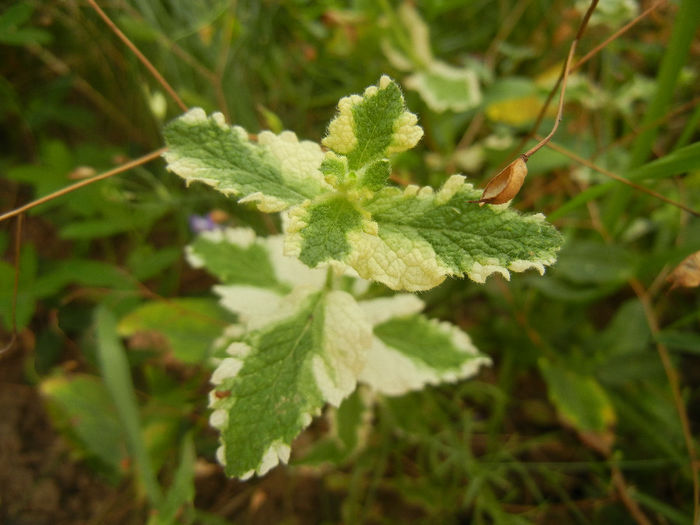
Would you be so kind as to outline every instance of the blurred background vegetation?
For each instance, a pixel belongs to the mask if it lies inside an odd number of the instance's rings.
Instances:
[[[182,254],[197,220],[253,227],[261,235],[279,230],[279,224],[200,185],[187,188],[157,160],[34,208],[25,217],[20,236],[18,293],[14,302],[16,221],[0,223],[0,335],[10,346],[0,358],[0,521],[11,523],[387,523],[690,523],[698,507],[695,435],[700,414],[700,345],[697,259],[685,259],[700,250],[700,220],[676,204],[700,211],[699,3],[695,1],[601,0],[580,42],[577,59],[644,12],[636,24],[581,65],[570,78],[563,122],[551,148],[542,149],[529,163],[530,175],[513,206],[546,214],[567,237],[558,264],[544,276],[491,277],[485,285],[454,279],[423,295],[431,315],[460,324],[495,364],[474,380],[380,401],[363,447],[323,467],[302,465],[324,427],[321,420],[301,436],[291,465],[245,483],[225,479],[213,458],[217,438],[207,424],[206,403],[210,365],[203,357],[225,321],[208,292],[213,280],[186,265]],[[534,142],[532,129],[558,74],[589,2],[558,0],[428,0],[412,6],[397,1],[115,0],[99,3],[187,104],[221,112],[250,131],[291,129],[305,139],[320,140],[341,96],[362,91],[386,72],[403,84],[409,108],[418,114],[426,134],[420,146],[396,160],[395,182],[438,185],[456,171],[480,184]],[[0,2],[0,208],[2,212],[162,147],[161,125],[182,111],[86,0]],[[675,202],[612,181],[606,171],[626,178]],[[440,84],[443,71],[462,80],[460,95]],[[554,121],[549,110],[537,132],[544,136]],[[95,309],[117,318],[96,324]],[[434,97],[420,85],[434,85],[446,98]]]

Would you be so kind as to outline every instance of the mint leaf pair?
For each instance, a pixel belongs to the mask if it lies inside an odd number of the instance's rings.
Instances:
[[[467,201],[478,199],[481,193],[457,174],[449,178],[438,192],[429,187],[409,186],[403,190],[386,185],[391,171],[390,156],[413,147],[423,135],[415,115],[407,111],[399,87],[385,75],[376,86],[368,87],[363,94],[341,98],[338,114],[330,124],[323,144],[328,151],[287,131],[278,135],[265,131],[259,134],[257,142],[251,142],[243,128],[228,126],[220,113],[207,117],[201,109],[193,109],[165,127],[167,167],[188,181],[201,181],[242,202],[253,202],[262,212],[285,212],[288,218],[285,240],[285,254],[294,255],[311,267],[328,264],[352,267],[363,278],[378,281],[396,290],[419,291],[437,286],[448,276],[467,276],[480,283],[495,271],[508,278],[511,271],[520,272],[532,267],[542,273],[545,266],[553,263],[563,238],[540,214],[527,215],[502,207],[476,205]]]
[[[255,474],[262,475],[280,462],[288,462],[292,440],[329,404],[337,408],[356,388],[359,381],[381,394],[398,395],[432,384],[462,379],[475,374],[489,359],[479,354],[466,334],[453,325],[430,320],[420,313],[424,305],[421,300],[410,294],[367,300],[359,299],[369,283],[349,277],[329,276],[322,270],[308,268],[296,260],[282,255],[283,237],[256,238],[250,229],[228,229],[203,233],[188,247],[188,259],[195,267],[202,267],[221,278],[222,284],[214,287],[223,307],[238,315],[238,323],[226,329],[218,342],[218,365],[212,376],[214,388],[210,396],[211,424],[222,432],[218,457],[229,475],[245,479]],[[237,271],[231,272],[221,263],[229,259]],[[333,289],[329,281],[343,282],[344,289]]]

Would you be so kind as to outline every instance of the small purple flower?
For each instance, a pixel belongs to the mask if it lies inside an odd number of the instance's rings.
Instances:
[[[200,233],[206,231],[211,231],[220,227],[208,216],[202,216],[193,214],[189,216],[189,226],[192,232],[196,233]]]

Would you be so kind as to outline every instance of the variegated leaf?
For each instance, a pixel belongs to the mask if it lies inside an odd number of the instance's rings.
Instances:
[[[331,189],[324,180],[319,168],[324,156],[318,144],[308,141],[299,141],[294,133],[286,131],[276,135],[268,131],[261,132],[256,143],[250,142],[246,131],[238,126],[232,127],[226,123],[222,114],[216,112],[208,118],[202,109],[195,108],[168,124],[163,131],[168,150],[163,154],[169,168],[188,182],[198,181],[212,186],[222,193],[241,197],[239,202],[254,202],[261,211],[268,212],[282,211]]]
[[[233,343],[211,378],[215,388],[210,397],[210,406],[213,410],[210,421],[221,433],[218,456],[228,475],[245,479],[256,473],[261,476],[279,463],[288,461],[292,441],[319,413],[326,403],[336,406],[355,389],[357,376],[364,366],[371,339],[371,329],[353,298],[345,292],[335,291],[324,293],[304,287],[277,302],[263,319],[248,319],[248,330],[239,342]]]
[[[533,267],[543,274],[545,266],[553,263],[562,241],[561,234],[539,214],[524,215],[503,206],[481,206],[468,202],[479,198],[480,192],[464,182],[464,177],[455,175],[436,193],[429,187],[408,186],[404,191],[394,188],[385,188],[361,203],[351,201],[349,197],[339,196],[332,202],[308,203],[291,211],[287,232],[286,251],[313,267],[322,262],[338,261],[350,265],[361,277],[381,282],[393,289],[413,291],[424,290],[437,286],[448,276],[467,276],[477,282],[484,282],[489,275],[496,272],[509,279],[511,271],[519,272]]]

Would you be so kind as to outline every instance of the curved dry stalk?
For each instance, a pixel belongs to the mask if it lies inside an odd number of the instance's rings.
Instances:
[[[576,70],[598,53],[611,42],[618,38],[647,16],[653,11],[668,1],[666,0],[659,0],[636,17],[591,50],[579,60],[576,64],[572,66],[571,71]]]
[[[550,133],[536,145],[521,155],[495,176],[491,178],[485,187],[480,199],[472,201],[481,205],[486,203],[499,204],[507,202],[517,195],[527,175],[526,163],[531,156],[538,151],[551,140],[561,122],[568,76],[579,39],[580,39],[599,0],[592,0],[590,5],[584,16],[578,31],[570,46],[566,61],[559,78],[539,116],[533,131],[537,129],[547,105],[561,83],[561,88],[556,118]]]
[[[133,168],[144,164],[156,158],[160,157],[167,148],[161,148],[132,161],[125,163],[120,166],[108,171],[66,187],[15,209],[0,215],[0,222],[15,216],[44,203],[69,193],[93,183],[127,171]]]
[[[562,75],[561,89],[555,122],[549,134],[536,145],[525,153],[523,155],[525,161],[550,141],[557,129],[562,119],[563,107],[569,72],[572,59],[575,53],[578,41],[578,37],[573,40],[573,41],[570,47],[566,62],[565,63]]]
[[[165,79],[151,63],[129,39],[97,4],[95,0],[86,0],[109,27],[116,36],[122,40],[137,57],[153,76],[161,85],[182,110],[186,112],[188,108]]]
[[[679,376],[671,360],[668,348],[663,344],[657,341],[656,346],[672,393],[674,406],[678,414],[686,447],[690,461],[690,465],[693,484],[694,517],[694,523],[697,523],[697,517],[700,510],[700,481],[698,475],[699,464],[693,440],[690,424],[681,393]],[[648,293],[636,278],[632,278],[628,282],[642,305],[648,325],[653,336],[659,333],[659,323]]]
[[[599,167],[594,163],[584,158],[579,156],[567,149],[552,142],[548,142],[547,147],[564,155],[577,162],[614,180],[622,183],[632,188],[645,193],[651,196],[681,209],[695,216],[700,217],[700,212],[689,207],[679,202],[673,200],[653,190],[635,183],[606,169]]]

